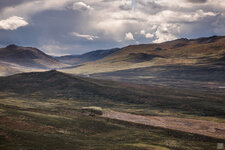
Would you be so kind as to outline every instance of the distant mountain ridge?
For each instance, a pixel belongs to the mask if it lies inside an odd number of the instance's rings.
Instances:
[[[102,50],[97,50],[93,51],[80,55],[69,55],[58,57],[54,57],[58,60],[64,63],[70,64],[72,65],[76,65],[81,63],[85,63],[86,62],[99,60],[112,54],[121,49],[117,48],[112,48],[114,49]]]
[[[193,39],[182,38],[177,40],[169,41],[162,43],[131,45],[121,48],[116,48],[105,50],[97,50],[93,51],[80,55],[70,55],[58,57],[53,57],[46,54],[37,48],[17,46],[18,45],[10,45],[4,48],[0,48],[0,65],[1,63],[0,71],[1,71],[0,75],[7,75],[16,73],[21,72],[25,72],[34,71],[38,69],[42,69],[46,70],[53,69],[58,69],[62,71],[67,73],[87,75],[99,73],[119,71],[119,70],[123,70],[141,68],[155,66],[178,65],[213,65],[225,65],[225,36],[211,36],[213,37],[208,37]]]
[[[7,62],[12,63],[26,67],[35,68],[47,69],[52,68],[60,68],[66,66],[64,65],[52,57],[39,50],[35,48],[29,47],[23,47],[15,45],[10,45],[4,48],[0,48],[0,60],[3,61]]]
[[[0,65],[1,63],[0,71],[1,71],[0,75],[8,75],[26,71],[26,72],[38,70],[42,69],[46,70],[50,69],[54,69],[61,68],[69,66],[60,62],[54,58],[46,54],[40,50],[36,48],[30,47],[25,47],[19,46],[12,44],[13,45],[9,45],[4,48],[0,48]]]
[[[71,68],[63,70],[68,73],[84,74],[91,74],[116,71],[130,69],[141,68],[153,66],[178,65],[213,65],[211,64],[220,65],[224,65],[225,63],[224,59],[225,53],[225,36],[211,36],[213,37],[208,37],[193,39],[182,38],[177,40],[169,41],[162,43],[145,44],[135,45],[131,45],[124,47],[117,51],[103,58],[90,63],[88,62],[79,66],[75,68]]]

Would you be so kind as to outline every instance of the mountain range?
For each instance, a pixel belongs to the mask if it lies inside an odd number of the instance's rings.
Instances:
[[[184,38],[157,44],[152,44],[130,45],[126,47],[106,50],[99,50],[93,51],[80,55],[70,55],[58,57],[52,57],[35,48],[12,45],[0,49],[0,67],[1,75],[6,75],[15,74],[21,72],[40,71],[45,70],[56,69],[66,73],[74,74],[84,76],[90,76],[94,78],[99,78],[145,84],[154,84],[162,86],[190,86],[192,87],[196,85],[203,87],[208,86],[207,82],[211,82],[210,88],[215,87],[219,88],[224,86],[225,77],[224,76],[225,71],[224,67],[225,61],[225,36],[213,36],[211,37],[192,39],[188,39]]]
[[[0,49],[0,95],[0,149],[50,149],[123,149],[139,150],[148,149],[166,150],[171,149],[178,150],[194,149],[198,150],[215,149],[217,143],[224,143],[225,119],[225,75],[225,37],[213,36],[213,37],[194,39],[182,39],[156,44],[131,45],[121,48],[94,51],[80,55],[71,55],[59,57],[50,56],[35,48],[12,45]]]
[[[225,69],[224,67],[225,63],[225,36],[212,36],[212,37],[193,39],[186,39],[184,38],[157,44],[150,44],[132,45],[122,48],[115,52],[101,59],[95,61],[82,63],[73,68],[61,69],[61,71],[72,74],[77,74],[101,79],[105,79],[142,84],[147,84],[151,85],[188,88],[195,88],[196,86],[201,89],[207,88],[212,89],[220,89],[225,87],[225,75],[224,77]]]
[[[140,68],[153,66],[174,65],[196,65],[213,64],[222,65],[224,64],[225,50],[225,37],[221,36],[213,36],[213,37],[194,39],[180,39],[172,41],[162,43],[158,44],[150,44],[132,45],[122,48],[114,53],[94,62],[87,62],[82,64],[78,67],[65,70],[63,71],[70,73],[84,74],[88,74],[108,72],[130,69]]]

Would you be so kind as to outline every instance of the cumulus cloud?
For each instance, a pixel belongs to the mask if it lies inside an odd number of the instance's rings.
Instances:
[[[125,40],[134,40],[133,34],[130,32],[129,32],[125,34]]]
[[[73,31],[72,35],[77,37],[84,38],[88,40],[93,40],[99,38],[98,36],[90,35],[81,34],[74,32]]]
[[[141,35],[145,35],[145,33],[146,35],[145,30],[141,30],[140,33]]]
[[[0,41],[9,37],[9,41],[13,40],[16,41],[18,37],[29,40],[28,36],[33,34],[32,39],[37,41],[28,41],[28,43],[36,43],[41,45],[40,41],[52,40],[61,42],[61,48],[64,42],[65,46],[72,45],[78,45],[86,50],[92,48],[96,49],[108,47],[123,46],[127,44],[135,44],[136,40],[142,43],[149,43],[154,42],[156,43],[183,37],[192,38],[204,36],[210,36],[216,34],[225,34],[225,4],[224,0],[147,0],[135,0],[135,5],[132,5],[132,0],[63,0],[59,1],[53,0],[19,0],[10,6],[9,1],[7,3],[4,8],[4,2],[0,7],[0,20],[3,20],[12,16],[20,16],[24,21],[29,20],[31,26],[21,33],[15,33],[15,35],[9,35],[9,33],[0,33]],[[70,33],[73,33],[74,38],[72,38]],[[91,33],[95,35],[85,34],[87,33]]]
[[[144,36],[149,39],[150,39],[154,37],[154,34],[148,33]]]
[[[92,7],[88,5],[83,2],[77,2],[73,4],[73,8],[74,10],[85,11],[93,9]]]
[[[25,26],[29,25],[27,24],[29,23],[25,21],[24,18],[16,16],[14,16],[7,19],[3,20],[0,20],[0,29],[9,30],[15,30],[20,27]]]
[[[150,39],[154,37],[154,34],[148,33],[147,34],[145,30],[141,30],[140,33],[142,35],[147,39]]]
[[[173,40],[177,39],[177,35],[176,37],[175,33],[179,33],[180,32],[180,28],[179,25],[173,24],[161,24],[157,29],[155,33],[156,37],[156,39],[152,42],[155,43],[159,43]]]

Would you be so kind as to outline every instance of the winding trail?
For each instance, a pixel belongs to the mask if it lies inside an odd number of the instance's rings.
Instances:
[[[107,118],[113,119],[130,122],[140,124],[163,128],[180,131],[191,133],[208,136],[211,137],[219,139],[224,139],[225,141],[225,123],[214,122],[210,121],[191,119],[187,119],[174,117],[160,116],[146,116],[136,115],[128,113],[125,113],[113,111],[108,111],[103,113],[102,117]]]

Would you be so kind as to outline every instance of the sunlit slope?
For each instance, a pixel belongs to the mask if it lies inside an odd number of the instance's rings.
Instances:
[[[70,69],[62,70],[65,72],[79,74],[91,74],[96,73],[109,72],[121,70],[138,68],[155,66],[172,65],[204,65],[215,64],[224,65],[225,47],[225,37],[219,37],[215,36],[213,37],[196,39],[192,40],[184,39],[180,39],[173,41],[157,44],[132,45],[125,47],[118,51],[100,60],[94,62],[81,64],[80,66]]]

